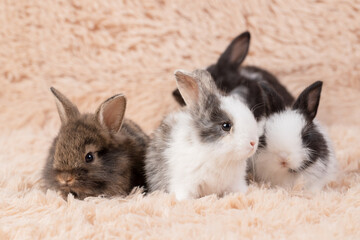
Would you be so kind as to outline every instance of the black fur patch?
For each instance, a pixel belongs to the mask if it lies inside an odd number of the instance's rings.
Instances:
[[[294,98],[289,92],[284,85],[282,85],[279,81],[274,75],[267,71],[263,69],[253,66],[247,66],[242,68],[247,70],[247,71],[260,74],[261,78],[256,80],[258,81],[256,82],[262,82],[262,81],[267,83],[282,97],[286,106],[290,106],[295,100]]]
[[[260,83],[261,88],[264,95],[264,99],[266,103],[266,109],[265,107],[266,115],[268,116],[272,115],[272,114],[281,112],[285,110],[286,108],[286,106],[282,97],[275,91],[273,87],[266,83]]]
[[[267,144],[265,134],[263,135],[259,138],[259,141],[258,148],[266,148]]]
[[[329,151],[326,140],[325,139],[323,135],[318,130],[316,125],[312,122],[306,125],[302,132],[302,139],[303,147],[309,149],[310,153],[308,159],[305,160],[302,165],[299,169],[300,171],[304,170],[313,164],[318,160],[324,161],[325,165],[327,164],[328,159],[329,155]]]

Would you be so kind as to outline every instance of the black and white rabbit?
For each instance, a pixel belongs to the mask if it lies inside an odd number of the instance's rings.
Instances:
[[[251,109],[258,110],[253,113],[258,119],[264,111],[258,104],[261,100],[256,97],[262,95],[255,92],[259,90],[257,83],[262,82],[270,84],[282,97],[286,106],[290,106],[294,102],[294,98],[275,76],[263,69],[253,66],[241,66],[248,53],[250,42],[250,32],[244,32],[235,38],[221,55],[216,63],[207,67],[207,70],[211,75],[214,80],[217,87],[222,91],[226,93],[236,93],[243,97]],[[180,105],[186,105],[178,89],[173,91],[173,96]]]
[[[178,87],[187,105],[178,112],[172,113],[165,117],[160,126],[154,133],[150,141],[145,162],[147,182],[150,191],[161,190],[175,194],[177,200],[200,197],[210,194],[216,194],[221,195],[228,192],[243,192],[247,191],[246,176],[246,160],[255,153],[258,145],[258,125],[250,109],[236,96],[227,96],[219,91],[209,73],[205,70],[197,70],[192,73],[181,71],[175,72]]]
[[[263,122],[264,126],[258,149],[255,155],[249,161],[250,174],[257,182],[268,182],[272,185],[281,186],[287,188],[292,188],[301,177],[305,189],[314,192],[323,188],[327,183],[335,178],[337,171],[337,161],[335,157],[331,141],[323,128],[315,118],[319,104],[322,87],[322,81],[317,81],[305,89],[299,96],[292,107],[286,107],[283,99],[272,87],[267,84],[261,84],[262,87],[267,97],[267,117]]]

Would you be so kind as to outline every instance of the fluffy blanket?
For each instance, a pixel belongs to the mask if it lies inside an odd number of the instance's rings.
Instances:
[[[360,233],[360,63],[360,1],[263,1],[259,0],[239,1],[180,1],[72,0],[42,0],[12,1],[2,0],[0,6],[0,239],[52,238],[61,239],[113,238],[138,239],[360,239]],[[150,134],[165,114],[179,108],[170,95],[175,86],[173,71],[178,68],[190,70],[212,64],[234,37],[248,29],[252,35],[250,51],[245,63],[261,66],[272,72],[296,95],[305,87],[316,80],[323,80],[324,84],[318,117],[327,127],[335,146],[341,172],[337,181],[330,184],[327,190],[310,196],[297,189],[287,191],[260,186],[251,186],[247,195],[231,194],[221,198],[213,196],[179,202],[172,195],[158,192],[145,197],[138,191],[126,198],[103,199],[91,198],[81,201],[69,197],[66,202],[56,192],[41,190],[41,172],[50,144],[61,125],[49,87],[54,86],[65,93],[84,112],[93,112],[99,103],[115,93],[125,93],[128,99],[127,117],[137,122]]]

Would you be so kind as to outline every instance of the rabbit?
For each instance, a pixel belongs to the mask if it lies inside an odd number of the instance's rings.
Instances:
[[[108,99],[99,106],[95,114],[80,114],[76,106],[60,92],[52,87],[51,90],[55,97],[58,111],[61,121],[61,128],[50,149],[43,172],[43,178],[46,189],[58,190],[65,199],[70,192],[75,198],[82,199],[91,196],[104,196],[108,197],[117,195],[126,196],[135,186],[146,187],[144,164],[144,160],[149,138],[141,129],[138,125],[131,121],[124,118],[126,106],[126,99],[124,95],[120,94],[114,96]]]
[[[212,194],[222,195],[231,192],[246,192],[247,186],[245,179],[246,175],[246,160],[256,151],[258,144],[258,125],[250,109],[237,96],[227,96],[217,88],[210,74],[205,70],[196,70],[191,73],[178,69],[175,73],[177,85],[187,106],[177,112],[171,113],[165,117],[158,129],[154,131],[149,144],[145,161],[146,177],[149,191],[162,190],[166,192],[173,193],[178,200],[197,198]]]
[[[277,78],[266,70],[253,66],[241,66],[241,65],[248,53],[250,42],[250,33],[246,31],[235,38],[221,55],[217,62],[207,67],[207,70],[211,75],[215,81],[217,87],[226,93],[237,93],[242,96],[251,109],[258,107],[257,103],[261,100],[255,98],[260,94],[254,95],[251,93],[258,90],[258,85],[253,82],[265,82],[271,85],[282,97],[286,106],[290,106],[294,102],[294,98],[284,85],[283,86]],[[173,95],[175,99],[180,105],[184,106],[185,103],[178,89],[173,91]],[[261,109],[254,112],[256,118],[260,119],[265,110]]]
[[[326,132],[319,122],[315,119],[319,104],[323,82],[317,81],[306,88],[299,96],[291,107],[287,107],[282,97],[268,84],[264,83],[260,84],[267,97],[267,117],[263,119],[262,123],[263,127],[263,135],[260,137],[258,150],[249,160],[249,173],[256,182],[267,182],[274,186],[280,186],[289,189],[293,188],[299,181],[303,181],[304,189],[310,192],[316,192],[320,190],[328,183],[336,178],[338,168],[332,144]]]

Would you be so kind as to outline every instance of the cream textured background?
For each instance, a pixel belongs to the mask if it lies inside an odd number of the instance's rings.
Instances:
[[[114,237],[138,239],[148,238],[157,239],[217,239],[221,238],[234,239],[250,238],[255,239],[360,239],[360,233],[360,37],[360,1],[263,1],[259,0],[237,1],[180,1],[60,0],[2,0],[0,6],[0,239],[15,238],[19,239],[52,237],[65,238],[95,238]],[[99,103],[119,91],[127,95],[128,101],[127,117],[137,121],[149,134],[158,125],[164,114],[178,108],[170,93],[175,87],[173,73],[176,68],[191,70],[212,64],[233,38],[248,29],[252,35],[251,47],[246,63],[264,67],[272,72],[296,95],[307,85],[317,80],[325,81],[318,118],[328,127],[342,171],[338,181],[316,196],[309,196],[296,190],[292,192],[253,186],[247,195],[233,194],[220,199],[211,196],[196,200],[176,202],[173,195],[159,193],[143,198],[139,193],[127,199],[116,198],[111,200],[94,198],[82,202],[69,198],[67,203],[51,190],[45,193],[40,189],[40,173],[50,144],[60,125],[54,101],[49,90],[50,85],[64,92],[83,111],[94,111]]]

